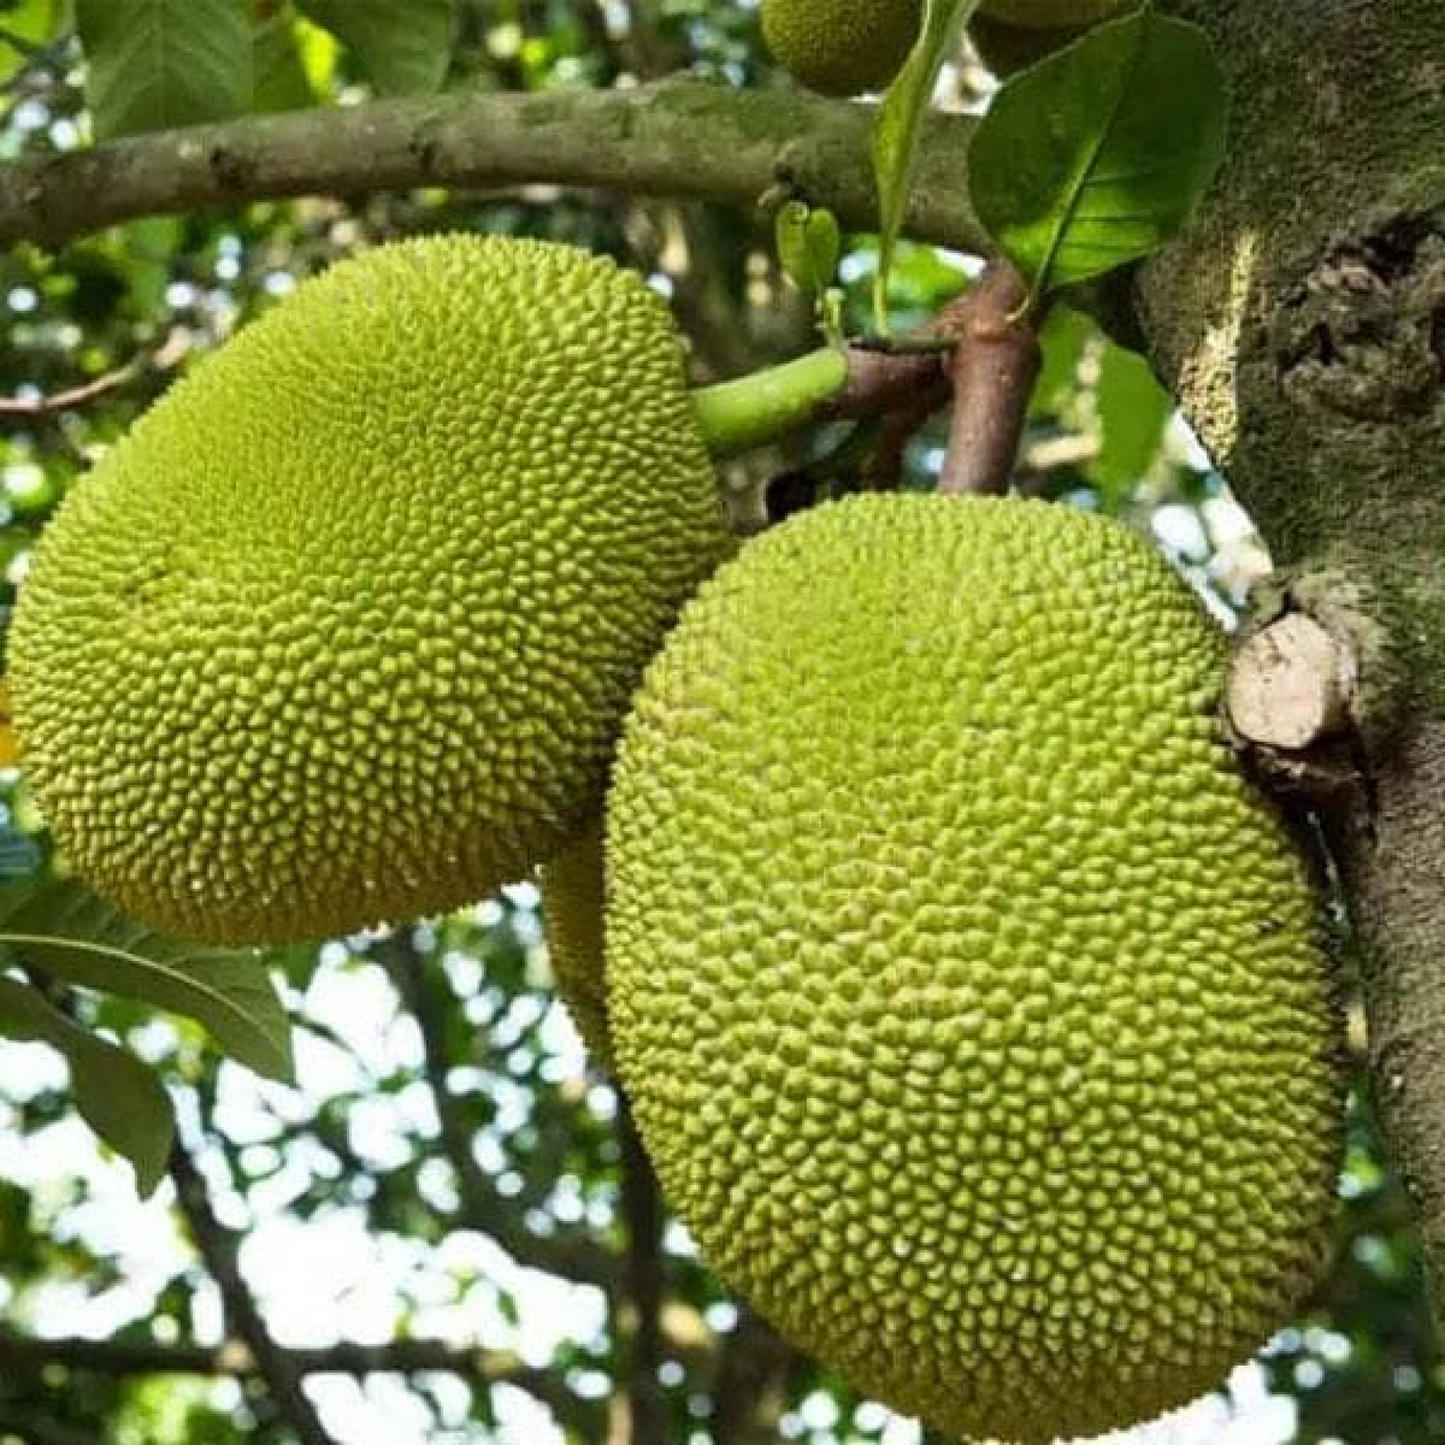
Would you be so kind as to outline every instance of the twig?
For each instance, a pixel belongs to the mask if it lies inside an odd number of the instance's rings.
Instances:
[[[125,364],[90,381],[58,392],[31,398],[9,397],[0,399],[0,417],[36,418],[50,416],[85,405],[125,386],[148,370],[163,372],[175,367],[190,350],[190,337],[179,327],[173,329],[159,347],[140,353]]]
[[[954,399],[948,444],[939,491],[954,494],[1001,494],[1007,490],[1015,464],[1030,394],[1041,363],[1035,318],[1024,313],[1028,289],[1019,273],[1005,262],[994,262],[986,269],[980,281],[947,310],[946,331],[957,341],[949,367]]]
[[[398,932],[373,945],[369,953],[389,971],[422,1036],[424,1056],[423,1071],[434,1098],[441,1129],[442,1148],[454,1174],[461,1205],[452,1223],[481,1231],[497,1241],[518,1263],[579,1282],[610,1288],[615,1275],[615,1263],[608,1251],[588,1237],[542,1237],[523,1226],[517,1201],[503,1197],[473,1155],[471,1127],[445,1079],[454,1062],[448,1057],[443,1002],[409,936]]]
[[[0,43],[9,47],[28,60],[39,58],[46,53],[46,46],[32,41],[5,26],[0,26]]]
[[[336,1445],[303,1387],[302,1376],[287,1351],[275,1342],[240,1267],[238,1237],[216,1217],[204,1179],[187,1150],[178,1141],[171,1153],[168,1170],[177,1192],[178,1201],[207,1270],[218,1285],[229,1319],[249,1349],[273,1403],[303,1445]]]
[[[660,1324],[663,1284],[661,1257],[663,1214],[657,1182],[626,1101],[619,1091],[617,1126],[621,1159],[621,1203],[628,1236],[619,1297],[614,1306],[626,1381],[629,1423],[624,1445],[669,1445],[670,1437],[658,1388],[658,1370],[662,1357]]]
[[[789,1377],[806,1365],[806,1357],[781,1338],[747,1305],[738,1303],[739,1316],[734,1329],[721,1343],[718,1366],[712,1389],[712,1428],[715,1445],[768,1445],[778,1439],[778,1423],[786,1407]]]
[[[99,397],[116,390],[133,380],[141,368],[137,360],[94,379],[90,382],[55,393],[32,398],[0,398],[0,416],[21,417],[37,417],[51,415],[83,405]]]
[[[302,1376],[329,1374],[360,1377],[375,1373],[452,1372],[489,1385],[506,1383],[526,1391],[561,1415],[576,1414],[582,1403],[552,1372],[527,1365],[509,1351],[471,1347],[437,1339],[399,1339],[375,1346],[348,1341],[320,1347],[281,1347],[293,1371]],[[246,1379],[259,1376],[260,1368],[248,1344],[234,1339],[216,1346],[97,1340],[77,1337],[25,1338],[0,1331],[0,1375],[36,1374],[58,1365],[114,1378],[165,1373]]]

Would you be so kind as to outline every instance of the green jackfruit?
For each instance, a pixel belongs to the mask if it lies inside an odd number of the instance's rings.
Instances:
[[[885,89],[901,67],[917,39],[924,14],[922,0],[763,0],[761,18],[764,40],[777,63],[802,84],[823,95],[843,97]]]
[[[1131,5],[1134,0],[982,0],[978,13],[986,17],[1019,27],[1047,30],[1066,27],[1084,27],[1119,14]]]
[[[205,940],[253,942],[307,938],[460,905],[529,872],[594,811],[628,694],[683,599],[720,556],[727,539],[712,472],[687,392],[682,349],[664,303],[636,276],[573,248],[527,240],[456,236],[412,240],[368,251],[309,282],[193,370],[76,486],[45,533],[18,604],[9,657],[25,765],[58,842],[78,872],[134,917]]]
[[[1051,29],[1014,25],[993,19],[982,13],[976,13],[969,23],[968,32],[978,55],[996,76],[1007,77],[1034,64],[1083,35],[1089,26],[1058,27]]]
[[[1054,504],[873,494],[818,507],[753,540],[692,599],[646,676],[625,731],[609,796],[607,966],[611,1034],[620,1074],[665,1190],[712,1264],[781,1331],[891,1406],[958,1434],[1036,1443],[1108,1430],[1152,1417],[1209,1389],[1286,1319],[1315,1279],[1328,1245],[1341,1143],[1342,1027],[1308,868],[1283,822],[1243,779],[1214,719],[1224,643],[1195,600],[1152,549],[1117,524]]]
[[[603,826],[600,816],[540,870],[539,879],[549,956],[556,987],[589,1054],[598,1065],[610,1073],[612,1066],[604,982],[604,859]]]

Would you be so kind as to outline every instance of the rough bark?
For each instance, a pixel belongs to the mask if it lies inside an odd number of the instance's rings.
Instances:
[[[1177,0],[1169,8],[1213,32],[1235,93],[1229,162],[1192,229],[1143,271],[1137,287],[1138,312],[1158,364],[1292,582],[1298,604],[1353,640],[1360,672],[1357,725],[1363,779],[1333,820],[1332,833],[1362,949],[1375,1090],[1399,1167],[1420,1215],[1438,1284],[1445,1270],[1445,803],[1445,498],[1438,475],[1445,434],[1445,73],[1445,0],[1288,0]]]

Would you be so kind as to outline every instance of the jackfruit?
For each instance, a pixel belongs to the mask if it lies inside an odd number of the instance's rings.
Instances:
[[[980,58],[996,76],[1005,78],[1040,61],[1048,55],[1081,37],[1089,27],[1085,25],[1059,27],[1047,29],[1010,24],[978,12],[970,20],[968,28],[969,36]]]
[[[775,60],[796,80],[822,95],[842,97],[886,89],[908,56],[919,34],[923,12],[922,0],[763,0],[761,18],[764,39]]]
[[[604,979],[604,856],[603,825],[600,815],[538,872],[549,958],[557,990],[592,1060],[608,1072],[612,1069]]]
[[[1065,27],[1081,27],[1090,25],[1120,13],[1131,4],[1133,0],[982,0],[978,14],[1015,26],[1048,30]]]
[[[1327,1250],[1341,1144],[1342,1026],[1308,866],[1283,822],[1246,782],[1216,727],[1222,638],[1166,563],[1118,523],[1042,502],[870,494],[819,506],[756,538],[699,590],[647,673],[626,727],[609,796],[607,974],[611,1036],[622,1082],[665,1191],[714,1267],[783,1333],[884,1402],[947,1431],[1031,1444],[1134,1424],[1203,1393],[1283,1322],[1311,1285]]]
[[[626,700],[679,605],[728,542],[714,478],[687,392],[682,347],[663,302],[637,276],[571,247],[529,240],[457,236],[413,239],[367,251],[313,279],[194,368],[73,489],[42,538],[15,615],[10,654],[15,710],[28,773],[59,844],[77,871],[135,918],[201,939],[245,943],[309,938],[460,905],[530,871],[595,811]]]

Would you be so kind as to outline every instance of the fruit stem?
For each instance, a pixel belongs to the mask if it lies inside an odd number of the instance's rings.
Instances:
[[[842,349],[827,347],[771,368],[696,390],[693,394],[694,411],[708,451],[715,457],[727,457],[774,440],[818,418],[850,379],[848,356]]]

